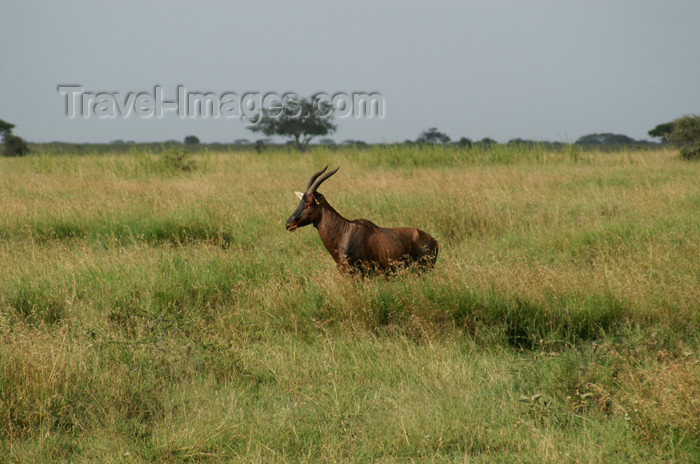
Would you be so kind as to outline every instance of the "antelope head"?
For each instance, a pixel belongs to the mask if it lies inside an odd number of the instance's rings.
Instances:
[[[320,220],[321,210],[318,200],[323,198],[321,194],[316,192],[316,189],[327,179],[337,172],[339,167],[334,170],[324,174],[328,167],[326,166],[311,177],[304,193],[300,192],[294,192],[300,200],[299,206],[289,218],[286,223],[286,227],[288,231],[292,232],[298,228],[309,224],[316,223]]]

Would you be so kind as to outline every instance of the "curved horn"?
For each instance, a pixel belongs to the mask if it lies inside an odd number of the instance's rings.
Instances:
[[[311,185],[310,190],[307,190],[307,193],[315,193],[317,188],[326,180],[333,175],[339,170],[339,165],[336,169],[325,174],[321,177],[319,178]],[[325,172],[325,167],[324,170]]]
[[[310,192],[310,188],[313,184],[316,179],[327,170],[328,166],[327,164],[327,166],[312,175],[309,181],[305,190],[305,194],[306,193]]]

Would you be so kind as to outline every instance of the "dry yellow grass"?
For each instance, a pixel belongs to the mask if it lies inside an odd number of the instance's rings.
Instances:
[[[0,457],[11,462],[225,461],[230,462],[604,462],[692,462],[700,456],[698,341],[700,297],[700,164],[683,162],[673,150],[608,153],[498,147],[491,152],[437,148],[384,147],[367,150],[316,150],[304,155],[285,153],[199,153],[195,172],[179,172],[154,152],[0,158]],[[328,163],[342,168],[321,190],[332,205],[347,218],[365,217],[383,226],[419,226],[441,241],[437,267],[431,272],[359,280],[339,275],[312,227],[288,234],[283,223],[297,204],[292,191],[302,189],[310,173]]]

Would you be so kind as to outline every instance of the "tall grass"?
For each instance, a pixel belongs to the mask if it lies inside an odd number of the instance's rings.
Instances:
[[[683,162],[674,151],[602,153],[540,147],[495,147],[490,150],[395,146],[365,149],[320,149],[305,153],[204,152],[185,156],[168,148],[113,154],[42,154],[0,161],[0,373],[0,454],[2,462],[212,462],[696,462],[700,457],[700,364],[697,335],[700,324],[700,189],[698,164]],[[437,266],[432,272],[363,279],[340,276],[312,227],[289,234],[282,225],[296,205],[295,195],[313,171],[326,164],[343,166],[321,189],[332,205],[347,218],[365,217],[383,226],[420,226],[441,242]]]

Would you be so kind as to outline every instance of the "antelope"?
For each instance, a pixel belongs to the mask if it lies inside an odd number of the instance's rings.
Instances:
[[[328,166],[311,176],[304,193],[295,191],[300,200],[298,207],[286,222],[286,229],[293,233],[297,228],[312,224],[317,229],[323,244],[334,260],[339,271],[351,273],[358,272],[362,274],[379,270],[390,271],[416,262],[421,267],[433,267],[438,255],[438,242],[427,233],[416,228],[383,228],[366,219],[347,220],[337,212],[317,190],[320,185],[338,171],[339,167],[324,174]]]

